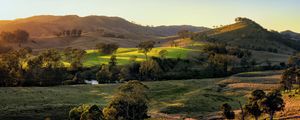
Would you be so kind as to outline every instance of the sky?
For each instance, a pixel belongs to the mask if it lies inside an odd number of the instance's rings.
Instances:
[[[83,16],[94,15],[117,16],[142,25],[152,25],[156,26],[161,25],[189,25],[211,27],[217,25],[226,25],[234,22],[234,18],[239,17],[247,17],[257,22],[268,29],[280,31],[287,30],[292,30],[300,33],[300,0],[0,0],[0,20],[10,20],[38,15],[76,15]]]

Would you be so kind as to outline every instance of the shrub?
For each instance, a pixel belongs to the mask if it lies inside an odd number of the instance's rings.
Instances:
[[[89,105],[83,104],[83,105],[76,107],[75,107],[69,111],[69,119],[72,120],[104,120],[103,114],[100,108],[96,105]]]

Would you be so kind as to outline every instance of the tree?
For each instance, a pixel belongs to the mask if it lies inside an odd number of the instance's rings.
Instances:
[[[117,81],[119,79],[119,75],[120,71],[117,65],[117,60],[115,55],[112,55],[109,62],[109,78],[110,82]]]
[[[71,31],[70,30],[66,30],[65,32],[65,36],[69,36],[67,37],[71,36]]]
[[[264,98],[266,97],[266,93],[264,91],[260,90],[256,90],[251,93],[251,97],[248,99],[248,103],[246,104],[244,108],[246,112],[247,113],[252,114],[250,115],[254,116],[255,120],[258,120],[258,117],[261,116],[262,112],[263,114],[263,110],[260,107],[258,102]]]
[[[296,76],[295,69],[296,68],[292,67],[290,68],[289,68],[285,70],[284,71],[282,74],[281,78],[282,78],[281,82],[279,83],[281,83],[283,88],[285,89],[283,90],[290,92],[293,86],[293,82],[297,81],[296,80]]]
[[[235,114],[232,110],[231,106],[227,103],[224,103],[221,107],[221,108],[223,111],[223,116],[227,119],[234,119],[235,118]]]
[[[141,63],[139,70],[140,76],[141,74],[141,79],[144,80],[157,80],[159,77],[162,71],[159,65],[156,61],[152,60],[147,60],[149,61],[145,61]]]
[[[77,33],[77,37],[81,37],[82,34],[82,30],[78,30]]]
[[[168,51],[164,49],[160,51],[159,54],[160,58],[165,58],[168,53]]]
[[[119,76],[121,81],[135,80],[139,79],[139,74],[140,64],[136,62],[131,62],[131,63],[125,66],[121,69],[120,74]]]
[[[208,63],[210,68],[213,69],[214,73],[215,73],[214,76],[218,76],[219,75],[224,76],[228,74],[228,66],[230,65],[234,65],[234,63],[237,63],[238,59],[237,57],[229,55],[217,54],[213,54],[215,55],[210,55],[208,59]]]
[[[108,105],[103,110],[104,115],[107,120],[117,120],[121,119],[128,120],[142,120],[150,117],[147,115],[148,107],[148,97],[146,93],[148,89],[148,87],[140,82],[138,81],[130,81],[126,83],[125,83],[118,88],[118,91]]]
[[[109,81],[110,77],[109,75],[110,75],[109,67],[107,65],[103,64],[102,64],[99,72],[97,72],[96,76],[97,80],[101,83],[107,83]]]
[[[66,73],[63,66],[62,59],[60,52],[54,49],[49,49],[41,53],[37,56],[32,58],[28,61],[28,67],[27,72],[31,74],[28,76],[30,76],[36,80],[40,86],[45,86],[61,84],[65,77]]]
[[[273,91],[267,94],[266,97],[265,97],[261,100],[259,102],[260,107],[264,112],[269,114],[270,118],[270,120],[273,120],[273,117],[276,112],[279,111],[283,110],[285,106],[284,99],[283,101],[282,96],[279,90],[274,90],[276,91]]]
[[[78,70],[78,69],[83,67],[83,64],[82,63],[84,59],[84,57],[86,53],[86,51],[81,49],[74,49],[69,47],[65,49],[64,52],[65,60],[70,63],[70,69],[73,70]]]
[[[104,120],[104,117],[102,112],[100,108],[96,105],[89,105],[83,104],[83,105],[76,107],[75,107],[69,111],[69,119],[72,120]]]
[[[143,53],[144,53],[144,54],[146,58],[147,61],[148,59],[148,54],[147,56],[148,52],[149,52],[154,48],[155,42],[153,41],[144,41],[146,42],[141,42],[138,46],[139,51]]]
[[[116,52],[119,47],[119,45],[115,43],[109,43],[107,44],[103,43],[100,43],[96,44],[96,49],[98,49],[98,51],[104,54],[112,54]]]
[[[298,84],[298,92],[300,92],[300,69],[297,69],[295,72],[297,79],[296,80]]]
[[[75,29],[71,30],[71,36],[75,37],[76,35],[77,37],[77,31],[78,30]]]

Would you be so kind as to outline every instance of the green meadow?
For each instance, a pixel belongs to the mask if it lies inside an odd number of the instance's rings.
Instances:
[[[187,48],[173,47],[156,47],[158,48],[153,48],[148,54],[149,57],[153,56],[158,57],[161,50],[167,50],[166,58],[187,58],[190,52],[197,51],[197,50]],[[123,65],[129,63],[130,58],[132,57],[136,57],[136,61],[143,61],[145,60],[145,56],[144,54],[139,52],[138,49],[139,48],[119,48],[115,54],[117,57],[117,61],[119,65]],[[87,53],[84,59],[83,65],[88,67],[102,64],[106,64],[109,62],[111,55],[104,55],[96,50],[86,50]]]

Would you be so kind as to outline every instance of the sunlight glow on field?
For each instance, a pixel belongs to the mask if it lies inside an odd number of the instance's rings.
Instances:
[[[166,50],[169,52],[166,54],[166,58],[184,58],[188,57],[188,53],[189,53],[196,50],[186,48],[174,47],[160,47],[158,48],[153,48],[152,51],[147,55],[152,56],[159,57],[159,52],[162,50]],[[119,48],[115,55],[117,56],[117,61],[119,65],[121,65],[129,63],[129,59],[132,57],[136,56],[136,61],[141,61],[145,60],[145,56],[144,54],[139,52],[137,48]],[[98,50],[86,50],[87,54],[86,54],[84,62],[84,66],[93,66],[103,64],[107,64],[111,56],[112,55],[104,55],[98,52]]]

